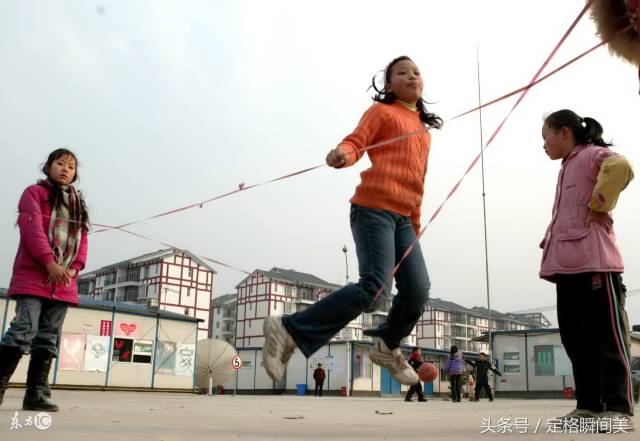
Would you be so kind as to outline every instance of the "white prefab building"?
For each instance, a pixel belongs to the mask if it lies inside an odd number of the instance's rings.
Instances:
[[[367,355],[372,344],[365,342],[341,341],[327,344],[307,359],[299,350],[294,353],[288,363],[285,377],[281,383],[276,383],[271,380],[262,366],[262,348],[245,348],[237,350],[243,362],[237,376],[227,381],[222,387],[226,390],[244,394],[313,393],[314,386],[313,373],[318,363],[322,363],[327,376],[324,385],[324,391],[329,395],[346,395],[348,390],[350,396],[379,396],[400,397],[408,388],[394,380],[387,371],[372,363]],[[439,375],[433,383],[423,385],[426,394],[449,396],[449,380],[442,371],[449,355],[447,351],[423,349],[422,353],[425,360],[434,363],[438,369]],[[476,360],[477,354],[464,353],[464,357]],[[404,345],[405,356],[409,355],[411,348]]]
[[[216,271],[198,257],[186,250],[165,249],[112,264],[90,272],[82,273],[78,280],[79,293],[91,299],[102,300],[141,305],[151,309],[157,309],[197,318],[201,320],[198,330],[198,339],[212,337],[212,313],[213,279]]]
[[[59,353],[51,370],[49,382],[55,387],[124,389],[128,388],[161,389],[190,391],[194,389],[194,372],[198,325],[201,319],[160,310],[151,310],[140,306],[94,300],[82,297],[79,306],[69,308],[63,326],[59,343]],[[15,300],[0,292],[0,322],[2,334],[7,330],[15,313]],[[24,356],[11,380],[14,384],[25,384],[29,357]]]

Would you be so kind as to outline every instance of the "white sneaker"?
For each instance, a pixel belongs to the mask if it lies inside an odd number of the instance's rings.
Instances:
[[[635,430],[634,424],[630,415],[619,412],[611,411],[605,411],[600,419],[599,431],[606,433],[616,433],[618,432],[623,433],[630,432]]]
[[[263,326],[263,332],[265,337],[265,341],[262,354],[263,365],[269,375],[274,381],[278,382],[282,380],[286,369],[286,366],[291,356],[297,347],[293,339],[283,325],[281,316],[266,317]]]
[[[370,351],[369,356],[370,360],[374,363],[389,370],[390,374],[398,381],[402,384],[409,385],[413,385],[419,382],[420,380],[416,372],[406,361],[400,348],[391,350],[380,338]]]

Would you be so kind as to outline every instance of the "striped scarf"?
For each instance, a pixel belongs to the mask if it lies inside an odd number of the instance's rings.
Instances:
[[[48,232],[48,239],[54,254],[55,261],[65,268],[68,268],[77,256],[82,234],[81,211],[82,210],[81,201],[82,195],[77,191],[73,185],[59,186],[62,191],[62,200],[55,206],[51,206],[52,209]],[[44,186],[51,188],[54,184],[48,181],[40,181]]]

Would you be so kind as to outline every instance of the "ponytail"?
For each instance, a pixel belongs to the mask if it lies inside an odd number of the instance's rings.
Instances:
[[[607,142],[602,138],[603,132],[603,127],[598,121],[590,117],[581,117],[571,110],[564,109],[552,113],[547,116],[544,121],[547,126],[556,130],[566,127],[571,131],[578,145],[592,144],[603,147],[608,147],[613,144]]]

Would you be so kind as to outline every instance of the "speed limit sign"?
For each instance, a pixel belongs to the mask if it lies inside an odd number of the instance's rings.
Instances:
[[[232,365],[235,370],[239,370],[242,366],[242,362],[240,356],[237,355],[233,357],[232,361]]]

